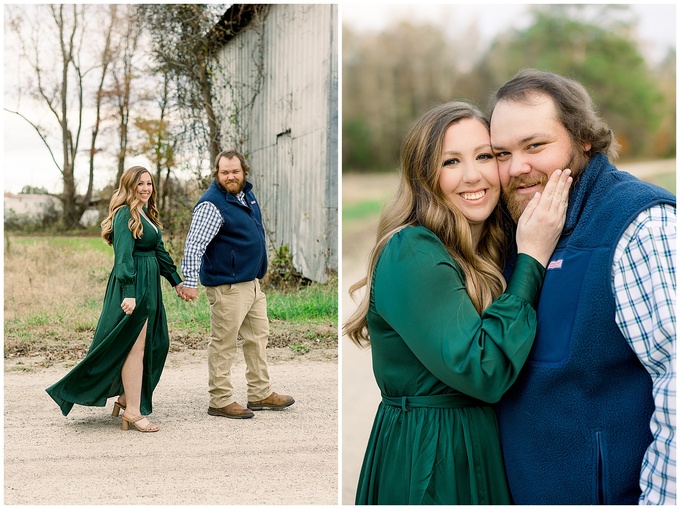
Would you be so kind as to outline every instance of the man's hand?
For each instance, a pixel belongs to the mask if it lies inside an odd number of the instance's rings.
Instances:
[[[187,302],[198,299],[198,297],[197,288],[194,288],[184,287],[181,289],[181,293],[180,297]]]

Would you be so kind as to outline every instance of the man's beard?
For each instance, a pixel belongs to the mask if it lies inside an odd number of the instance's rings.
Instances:
[[[228,187],[227,185],[223,185],[221,182],[217,181],[217,184],[225,191],[235,195],[239,194],[244,188],[246,183],[245,179],[237,183],[238,185],[236,190],[232,190],[235,189],[233,186]]]
[[[544,189],[550,177],[541,171],[533,175],[525,175],[518,177],[513,177],[509,180],[508,184],[502,191],[502,198],[514,222],[517,223],[524,210],[535,194],[530,193],[524,194],[519,194],[515,192],[518,188],[531,186],[537,184]],[[575,182],[578,176],[585,168],[588,162],[587,158],[578,152],[572,153],[568,163],[561,167],[563,169],[571,169],[571,175]],[[570,188],[573,189],[574,183]]]
[[[516,194],[516,190],[522,187],[528,187],[534,185],[545,186],[549,179],[547,175],[543,173],[538,173],[535,175],[524,175],[520,177],[512,177],[501,195],[514,222],[517,223],[524,210],[535,194],[528,193],[524,194]]]

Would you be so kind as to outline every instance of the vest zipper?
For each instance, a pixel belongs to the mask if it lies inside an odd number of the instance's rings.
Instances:
[[[596,459],[597,463],[596,467],[597,471],[596,477],[597,483],[597,505],[606,505],[607,501],[604,477],[604,457],[602,433],[601,431],[597,431],[595,436],[596,440]]]

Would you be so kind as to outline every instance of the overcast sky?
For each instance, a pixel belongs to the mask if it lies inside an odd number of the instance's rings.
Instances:
[[[340,2],[340,18],[355,28],[377,30],[385,27],[391,20],[402,17],[414,20],[430,21],[445,30],[462,31],[472,24],[477,24],[487,42],[502,30],[526,27],[528,4],[471,5],[467,4],[399,4]],[[4,117],[3,154],[4,191],[18,192],[26,185],[44,187],[53,192],[61,191],[60,175],[41,140],[31,126],[15,115],[3,111]],[[651,5],[633,4],[632,8],[639,14],[639,36],[645,45],[645,50],[652,59],[662,58],[669,46],[676,47],[676,5],[672,3]],[[128,167],[134,164],[149,165],[147,161],[142,157],[127,160]],[[5,107],[13,108],[14,104],[5,90]],[[96,187],[101,187],[109,182],[106,177],[94,182]],[[83,167],[83,176],[88,171]]]
[[[501,32],[509,29],[526,27],[531,20],[528,12],[534,4],[501,3],[493,4],[469,4],[456,2],[432,4],[418,4],[398,3],[392,4],[347,2],[341,4],[341,21],[358,30],[380,30],[395,20],[406,19],[431,23],[453,33],[462,31],[474,22],[480,30],[485,42],[489,42]],[[657,59],[665,57],[668,48],[676,46],[676,23],[677,15],[675,3],[653,4],[634,3],[629,6],[638,19],[638,34],[651,58]]]

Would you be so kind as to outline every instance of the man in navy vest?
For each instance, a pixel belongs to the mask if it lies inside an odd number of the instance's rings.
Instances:
[[[675,195],[639,180],[611,164],[619,148],[612,132],[597,115],[587,91],[579,83],[554,74],[525,69],[497,91],[492,104],[491,143],[498,160],[505,202],[515,221],[535,192],[542,190],[553,170],[571,168],[573,179],[564,231],[548,266],[539,302],[537,335],[529,358],[517,380],[498,405],[503,452],[515,504],[675,504],[675,495],[675,265]]]
[[[205,288],[210,307],[211,334],[208,347],[210,415],[241,419],[254,417],[253,410],[282,409],[295,403],[293,398],[273,392],[270,385],[266,354],[269,332],[266,299],[260,288],[259,281],[267,272],[267,253],[260,209],[252,190],[253,185],[245,180],[250,168],[243,155],[235,150],[225,150],[217,156],[212,174],[214,180],[195,206],[181,266],[184,277],[183,299],[189,301],[197,298],[198,277]],[[248,401],[247,408],[235,401],[231,379],[231,369],[237,350],[237,337],[242,337],[246,374]]]

